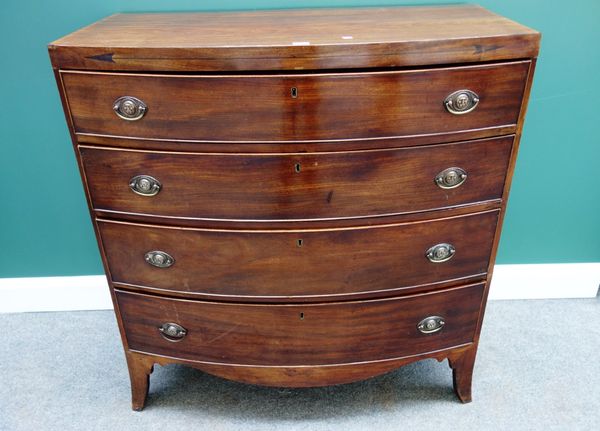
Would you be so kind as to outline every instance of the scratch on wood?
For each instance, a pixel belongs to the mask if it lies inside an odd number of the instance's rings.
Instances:
[[[331,202],[334,192],[332,189],[328,194],[327,199],[326,198],[327,203],[331,203]]]
[[[485,45],[475,44],[474,46],[475,50],[474,53],[477,54],[481,54],[489,51],[493,51],[498,49],[502,47],[499,45]]]
[[[236,326],[231,327],[231,328],[215,337],[211,338],[211,339],[206,341],[206,344],[210,344],[218,340],[232,332],[238,327],[241,325],[239,324],[234,325]]]

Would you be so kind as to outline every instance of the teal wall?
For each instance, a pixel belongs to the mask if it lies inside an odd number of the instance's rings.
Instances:
[[[112,13],[123,11],[195,10],[419,4],[448,3],[439,1],[329,0],[207,0],[201,1],[121,0],[84,1],[80,0],[3,0],[0,10],[0,36],[2,41],[0,93],[0,247],[0,277],[99,274],[102,270],[71,146],[46,50],[48,42]],[[498,259],[499,263],[600,262],[600,189],[597,184],[600,171],[600,134],[598,130],[600,90],[600,0],[481,0],[479,4],[543,32],[542,47]]]

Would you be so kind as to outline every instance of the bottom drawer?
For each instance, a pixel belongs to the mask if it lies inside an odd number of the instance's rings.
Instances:
[[[129,347],[137,351],[203,362],[230,364],[284,366],[338,364],[398,358],[453,347],[473,341],[485,284],[475,284],[424,294],[375,300],[314,304],[273,305],[222,303],[167,298],[117,290],[116,295]],[[445,324],[437,332],[423,333],[418,327],[419,323],[430,316],[440,316]],[[169,330],[169,323],[178,325],[187,332],[180,338]]]

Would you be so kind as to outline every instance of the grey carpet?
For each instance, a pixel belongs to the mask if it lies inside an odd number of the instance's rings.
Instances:
[[[445,362],[427,360],[367,381],[334,387],[310,389],[272,389],[230,382],[181,366],[156,367],[151,379],[151,387],[146,409],[140,413],[131,411],[128,377],[114,316],[108,311],[10,314],[0,315],[0,430],[211,430],[380,430],[600,430],[600,300],[497,301],[489,303],[474,377],[473,404],[459,404],[452,391],[450,370]]]

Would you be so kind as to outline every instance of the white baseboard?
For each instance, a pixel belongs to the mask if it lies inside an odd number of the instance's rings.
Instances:
[[[102,275],[92,276],[58,277],[16,278],[0,278],[0,313],[53,311],[68,311],[112,309],[112,304],[107,285],[106,278]],[[556,298],[590,298],[596,296],[600,283],[600,262],[598,263],[505,265],[496,265],[489,298],[494,299],[533,299]]]
[[[540,264],[508,264],[495,266],[489,295],[489,299],[541,299],[564,298],[589,298],[597,295],[600,284],[600,262],[592,263]]]
[[[51,311],[68,311],[89,310],[112,309],[112,303],[109,292],[107,281],[104,275],[86,276],[46,277],[24,278],[0,278],[0,313]]]

